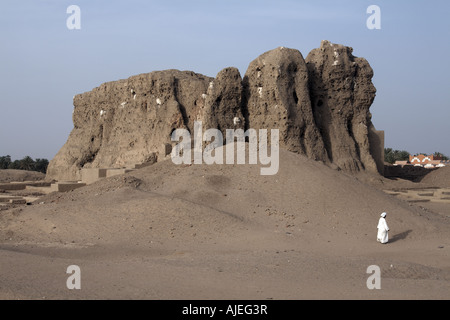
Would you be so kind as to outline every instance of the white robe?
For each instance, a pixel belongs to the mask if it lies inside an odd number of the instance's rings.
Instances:
[[[377,228],[378,228],[377,241],[378,241],[384,244],[388,242],[388,233],[389,229],[387,224],[385,218],[381,217],[379,220],[379,222]]]

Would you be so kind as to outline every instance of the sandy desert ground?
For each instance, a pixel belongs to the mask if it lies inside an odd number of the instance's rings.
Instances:
[[[54,193],[44,196],[31,205],[0,211],[0,299],[13,299],[235,299],[450,299],[450,204],[446,202],[412,202],[384,191],[406,188],[450,187],[449,168],[442,168],[425,177],[420,184],[361,174],[357,178],[296,154],[280,150],[280,169],[276,176],[260,176],[260,165],[175,165],[169,160],[120,176],[115,176],[67,193]],[[387,221],[390,228],[390,243],[383,245],[376,241],[378,218],[383,211],[388,212]],[[66,269],[72,264],[81,268],[81,290],[68,290]],[[375,264],[381,268],[381,289],[368,290],[366,282],[369,276],[366,268]]]

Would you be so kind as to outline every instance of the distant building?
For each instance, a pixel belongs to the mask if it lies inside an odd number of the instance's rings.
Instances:
[[[413,156],[411,155],[410,154],[409,161],[412,165],[418,164],[425,165],[433,162],[434,161],[441,161],[443,160],[442,157],[433,155],[426,155],[421,154]]]
[[[410,155],[409,160],[410,161],[396,161],[394,165],[398,166],[402,166],[409,165],[427,168],[430,169],[436,168],[443,167],[450,165],[450,161],[443,160],[442,156],[418,154],[420,155],[413,155],[415,156]]]

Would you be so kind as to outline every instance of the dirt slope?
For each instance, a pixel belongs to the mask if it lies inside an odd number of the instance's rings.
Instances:
[[[8,169],[0,169],[0,183],[16,182],[31,181],[35,181],[44,180],[45,178],[45,174],[39,172],[22,170]]]
[[[373,298],[380,299],[426,298],[448,299],[450,279],[450,226],[448,217],[432,213],[395,198],[348,175],[294,153],[280,150],[280,169],[276,176],[260,176],[259,166],[241,165],[203,165],[177,166],[168,160],[121,176],[113,177],[65,194],[50,194],[32,206],[7,211],[0,216],[0,298],[59,298],[192,299],[278,299],[329,298],[346,299]],[[73,263],[79,265],[83,271],[84,289],[74,292],[65,288],[65,268]],[[376,242],[376,228],[379,216],[382,211],[388,212],[391,242],[385,246]],[[382,268],[383,290],[368,290],[366,268],[374,263]]]

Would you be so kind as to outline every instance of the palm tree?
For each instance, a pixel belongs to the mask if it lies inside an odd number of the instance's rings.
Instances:
[[[0,169],[8,169],[8,168],[12,161],[11,160],[11,156],[9,155],[5,156],[0,157]]]
[[[449,160],[449,158],[443,154],[439,152],[434,152],[434,156],[437,157],[441,157],[443,161],[444,160]]]
[[[20,167],[18,167],[22,170],[27,170],[29,171],[34,170],[35,164],[34,160],[29,156],[27,156],[20,160]]]

